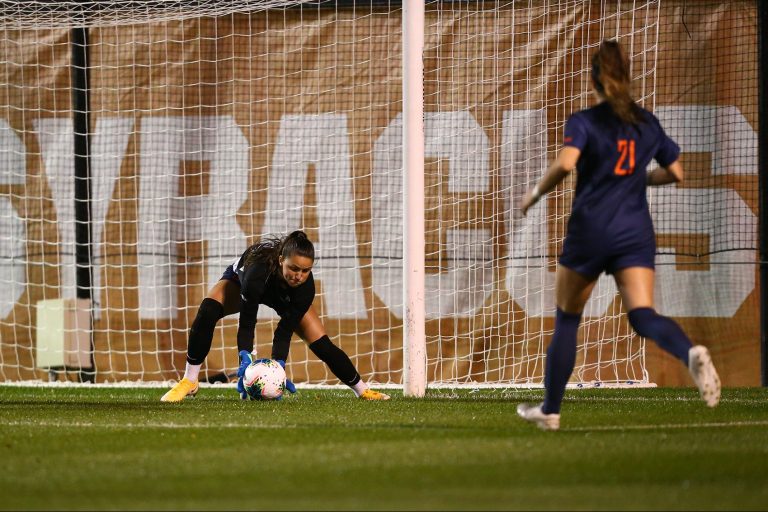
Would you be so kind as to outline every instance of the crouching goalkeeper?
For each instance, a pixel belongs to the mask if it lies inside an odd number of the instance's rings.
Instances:
[[[312,272],[314,261],[314,246],[303,231],[295,231],[284,237],[268,236],[250,247],[227,269],[202,302],[189,333],[185,373],[183,378],[160,399],[165,402],[178,402],[197,393],[200,368],[211,348],[214,330],[218,321],[225,316],[240,312],[237,340],[240,362],[238,388],[241,398],[248,399],[242,384],[243,371],[252,361],[255,329],[259,304],[267,305],[278,313],[280,320],[274,332],[271,358],[285,365],[289,352],[291,338],[294,332],[307,342],[311,351],[328,366],[331,372],[360,398],[366,400],[388,400],[389,396],[368,387],[345,352],[331,342],[319,317],[312,306],[315,295],[315,287]],[[293,384],[286,381],[288,391],[295,392]]]

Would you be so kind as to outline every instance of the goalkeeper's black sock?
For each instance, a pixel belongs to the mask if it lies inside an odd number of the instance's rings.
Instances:
[[[187,362],[192,365],[201,365],[209,353],[216,324],[224,315],[224,308],[222,304],[215,300],[210,298],[205,298],[202,302],[190,329],[188,341],[187,356]]]
[[[324,336],[313,342],[309,346],[313,353],[326,364],[331,371],[340,381],[348,386],[353,387],[360,382],[361,378],[355,367],[345,352],[331,342],[328,336]]]

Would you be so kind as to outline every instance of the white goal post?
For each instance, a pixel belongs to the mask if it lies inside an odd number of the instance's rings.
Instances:
[[[427,384],[427,363],[425,321],[425,235],[424,158],[425,154],[423,61],[425,8],[424,1],[404,2],[402,17],[403,35],[403,177],[403,213],[404,225],[403,258],[404,310],[403,323],[403,391],[406,396],[422,397],[425,393]]]
[[[238,254],[262,235],[304,229],[316,243],[317,308],[332,340],[348,353],[366,381],[403,387],[407,396],[423,396],[428,386],[538,386],[542,384],[544,354],[554,318],[554,264],[561,245],[573,184],[568,182],[522,218],[515,207],[523,192],[540,177],[558,146],[569,113],[590,105],[589,56],[604,37],[618,38],[630,52],[636,99],[653,107],[660,0],[625,2],[556,1],[367,2],[218,0],[137,2],[48,2],[20,0],[3,2],[0,47],[0,381],[73,380],[85,373],[98,383],[167,381],[183,374],[188,329],[206,292]],[[613,282],[601,278],[586,309],[573,384],[648,384],[644,343],[628,326]],[[202,378],[224,381],[237,366],[237,315],[221,320]],[[87,29],[88,128],[85,134],[73,128],[73,29]],[[298,384],[324,385],[338,382],[299,339],[294,339],[287,371]],[[259,354],[268,355],[276,316],[262,307],[256,338]],[[88,176],[75,173],[75,141],[88,135]],[[77,269],[89,272],[88,299],[84,301]],[[74,234],[80,225],[90,230],[86,245]],[[87,179],[87,199],[75,194]]]

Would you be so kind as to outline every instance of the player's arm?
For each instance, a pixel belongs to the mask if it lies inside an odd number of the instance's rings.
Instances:
[[[526,215],[529,208],[535,204],[545,195],[552,190],[576,167],[581,151],[577,147],[569,146],[565,146],[560,151],[557,158],[552,162],[545,174],[537,184],[532,188],[528,190],[521,203],[520,208],[523,215]]]
[[[680,152],[680,148],[676,142],[666,135],[666,134],[656,120],[659,133],[659,143],[654,158],[659,165],[659,167],[646,174],[646,184],[649,186],[656,186],[674,183],[679,183],[683,181],[683,168],[679,160]]]
[[[282,316],[274,332],[272,350],[272,358],[276,360],[286,361],[289,353],[291,337],[298,327],[301,321],[314,300],[315,292],[314,278],[310,275],[307,282],[299,289],[297,294],[292,301],[291,306],[284,316]]]
[[[289,354],[291,338],[305,312],[300,312],[296,311],[295,307],[292,307],[288,314],[280,319],[274,333],[271,355],[271,358],[276,361],[284,368]],[[296,387],[290,379],[286,378],[285,385],[286,389],[291,393],[296,393]]]
[[[238,325],[237,339],[239,350],[245,350],[252,351],[253,347],[254,333],[256,325],[259,305],[262,297],[265,278],[264,272],[259,268],[247,269],[243,277],[241,286],[240,313]]]
[[[258,301],[247,300],[241,297],[240,312],[237,335],[237,343],[239,348],[247,350],[249,346],[252,351],[254,340],[254,333],[256,324],[258,309]]]
[[[649,171],[646,178],[648,186],[656,186],[674,183],[682,183],[684,174],[683,168],[679,160],[675,160],[674,162],[666,166],[653,169],[650,173]]]

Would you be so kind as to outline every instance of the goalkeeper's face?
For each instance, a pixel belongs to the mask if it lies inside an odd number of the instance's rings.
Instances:
[[[299,255],[294,255],[287,257],[280,257],[281,274],[288,285],[295,288],[304,283],[308,278],[313,266],[313,260],[307,257]]]

